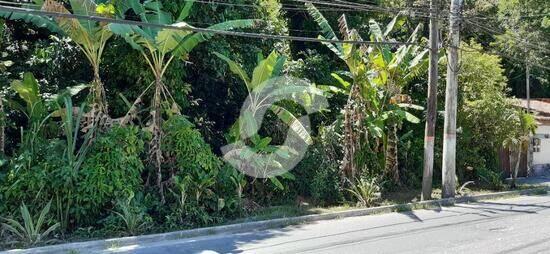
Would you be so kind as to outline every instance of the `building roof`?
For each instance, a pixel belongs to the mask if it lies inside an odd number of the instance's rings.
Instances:
[[[533,113],[535,113],[535,116],[537,120],[541,120],[548,121],[550,120],[550,98],[538,98],[534,99],[530,99],[530,108]],[[525,99],[518,99],[520,104],[519,106],[525,109],[527,109],[527,100]]]

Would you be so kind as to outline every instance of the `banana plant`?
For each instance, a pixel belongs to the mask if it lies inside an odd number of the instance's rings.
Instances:
[[[381,109],[386,120],[385,153],[385,174],[396,183],[400,183],[398,160],[398,146],[399,138],[397,132],[404,120],[414,123],[419,123],[420,120],[405,110],[408,108],[423,110],[421,107],[412,105],[409,95],[401,94],[405,86],[427,70],[427,62],[426,55],[429,50],[417,45],[411,43],[418,43],[418,33],[422,27],[420,23],[406,41],[410,44],[400,46],[396,51],[391,51],[391,47],[383,45],[375,47],[373,51],[369,54],[370,70],[376,74],[371,76],[370,81],[377,86],[383,87],[384,91],[384,97]],[[397,16],[386,28],[383,32],[379,23],[373,20],[369,21],[369,29],[372,41],[382,42],[391,40],[388,35],[392,30],[397,18]]]
[[[365,59],[369,51],[368,47],[356,44],[324,42],[323,44],[329,48],[337,56],[346,63],[349,72],[348,75],[352,82],[347,82],[344,78],[337,74],[331,74],[341,84],[341,89],[348,97],[346,104],[343,111],[344,151],[344,157],[342,161],[341,169],[345,177],[351,181],[355,180],[360,167],[357,162],[356,157],[361,148],[367,146],[369,132],[362,123],[369,117],[376,115],[376,110],[379,106],[380,100],[378,90],[379,89],[369,82],[368,73],[369,69],[367,61]],[[321,29],[323,34],[317,37],[321,39],[340,40],[322,13],[311,3],[306,3],[306,8]],[[349,29],[346,16],[342,15],[338,20],[340,33],[344,40],[363,40],[356,29]]]
[[[170,92],[165,85],[163,77],[171,63],[175,60],[186,60],[190,52],[200,43],[212,38],[215,34],[206,32],[193,32],[193,27],[184,21],[190,15],[194,0],[187,1],[177,18],[172,17],[170,13],[163,11],[161,1],[147,0],[142,3],[138,0],[126,0],[120,2],[119,15],[123,16],[127,11],[132,10],[142,22],[158,25],[171,26],[167,28],[152,27],[148,26],[140,27],[132,25],[118,24],[110,24],[109,29],[116,34],[121,36],[135,49],[141,53],[154,75],[155,81],[148,87],[154,87],[153,96],[150,109],[151,119],[149,127],[152,133],[149,154],[152,164],[157,170],[157,184],[163,201],[164,200],[161,165],[163,160],[160,146],[162,142],[162,116],[163,111],[179,114],[179,107],[173,99]],[[209,26],[208,29],[227,30],[252,27],[256,24],[257,20],[233,20]],[[122,125],[131,120],[130,111],[122,121]],[[167,103],[170,107],[164,107]]]
[[[51,31],[70,38],[79,48],[91,65],[93,72],[93,78],[90,88],[90,102],[91,109],[87,116],[87,121],[90,124],[104,120],[108,113],[108,109],[105,94],[105,89],[100,76],[100,68],[102,56],[107,42],[114,34],[107,27],[107,23],[88,20],[80,20],[64,17],[49,18],[32,14],[24,14],[2,11],[0,16],[7,19],[20,20],[33,24],[39,27],[43,27]],[[89,16],[100,16],[113,17],[114,14],[112,5],[103,3],[98,4],[93,0],[69,0],[68,2],[73,14]],[[55,0],[34,0],[32,4],[28,4],[27,8],[36,8],[35,6],[45,11],[60,13],[72,13],[64,6],[63,2],[59,2]]]
[[[397,155],[397,142],[394,142],[397,127],[393,128],[393,123],[403,119],[417,122],[417,118],[402,109],[393,106],[387,107],[391,102],[398,106],[418,108],[410,103],[403,103],[396,99],[408,97],[400,94],[403,87],[417,76],[425,65],[424,57],[427,51],[418,46],[408,45],[401,46],[394,52],[390,46],[384,45],[370,46],[345,43],[324,42],[325,45],[346,63],[352,83],[347,82],[344,78],[337,74],[331,74],[340,84],[338,91],[348,95],[348,101],[344,108],[344,156],[341,167],[346,177],[351,180],[355,179],[360,166],[357,163],[356,153],[365,147],[369,145],[369,137],[375,139],[376,146],[384,131],[390,128],[391,139],[386,139],[385,154],[386,160],[385,167],[397,169],[397,158],[391,155]],[[397,15],[383,30],[377,22],[372,19],[369,23],[371,41],[382,42],[391,41],[389,35],[395,28],[403,25],[404,21]],[[319,10],[311,3],[306,3],[307,10],[324,33],[317,37],[324,39],[339,40],[335,32]],[[346,17],[344,14],[338,19],[339,31],[344,40],[350,40],[363,41],[357,30],[349,28]],[[412,43],[417,41],[417,34],[421,26],[415,29],[407,42]]]
[[[257,168],[270,168],[274,167],[281,170],[283,163],[279,162],[280,159],[286,159],[292,152],[292,148],[284,146],[276,146],[271,144],[272,139],[269,137],[262,137],[256,133],[254,133],[257,128],[254,114],[261,108],[267,107],[299,137],[305,144],[312,144],[312,139],[307,129],[292,111],[284,106],[270,103],[270,99],[265,96],[264,90],[269,89],[268,83],[275,78],[282,76],[282,71],[286,58],[280,55],[276,51],[272,51],[265,59],[260,55],[258,64],[254,69],[250,77],[241,65],[220,53],[214,52],[216,56],[227,63],[231,72],[239,77],[243,82],[248,92],[251,99],[251,115],[247,114],[240,116],[230,130],[227,140],[231,143],[239,142],[242,137],[241,128],[248,130],[249,140],[253,152],[261,154],[269,154],[268,160],[264,160],[263,157],[255,157],[254,163]],[[303,91],[296,90],[295,96],[312,96],[307,98],[313,100],[315,94],[319,95],[324,92],[319,89],[312,86],[308,87],[302,87]],[[278,178],[274,176],[268,178],[275,187],[279,189],[284,189],[283,185]],[[285,88],[291,92],[296,87],[289,86],[281,88],[280,92],[284,92]],[[288,172],[280,177],[291,179],[294,177]],[[249,151],[242,149],[241,152],[243,157]],[[267,175],[265,172],[260,175]]]

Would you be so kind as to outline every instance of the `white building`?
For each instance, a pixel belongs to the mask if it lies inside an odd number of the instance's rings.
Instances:
[[[524,163],[523,168],[529,164],[528,176],[541,175],[546,173],[550,173],[550,98],[545,98],[543,99],[531,99],[530,104],[531,112],[533,112],[537,121],[538,127],[535,134],[531,140],[531,145],[528,154],[528,163]],[[521,100],[521,107],[527,109],[527,100],[523,99]]]

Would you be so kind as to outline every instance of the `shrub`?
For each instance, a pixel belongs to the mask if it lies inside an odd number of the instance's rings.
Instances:
[[[296,184],[298,188],[299,195],[307,196],[311,197],[314,202],[321,205],[338,203],[338,201],[342,200],[339,172],[339,166],[336,160],[327,157],[323,150],[323,145],[316,143],[314,146],[310,147],[305,157],[296,168],[294,172],[297,176]]]
[[[95,141],[81,169],[78,173],[78,178],[73,196],[75,201],[75,213],[76,217],[79,222],[88,223],[94,222],[102,212],[111,208],[118,197],[126,196],[130,193],[134,193],[139,191],[142,183],[141,177],[141,173],[144,167],[139,155],[143,152],[144,144],[139,135],[139,131],[137,127],[121,127],[115,126],[106,133],[98,137]]]
[[[193,124],[182,116],[174,116],[165,122],[163,128],[166,136],[163,140],[162,148],[165,159],[169,162],[166,166],[170,176],[168,180],[170,184],[169,190],[172,195],[167,196],[170,203],[170,213],[165,216],[170,228],[204,225],[211,223],[225,206],[224,194],[220,191],[220,185],[227,186],[234,185],[229,179],[222,179],[219,173],[223,163],[212,151],[210,146],[204,140],[199,131],[195,129]],[[235,193],[229,194],[234,197]]]
[[[502,173],[498,173],[484,168],[477,168],[476,171],[477,175],[482,183],[487,184],[489,188],[493,189],[494,190],[500,190],[504,189],[504,185],[502,179],[503,178]]]
[[[32,203],[36,207],[41,206],[45,206],[48,201],[54,199],[57,192],[64,190],[67,185],[70,178],[70,174],[63,158],[63,152],[65,147],[65,143],[57,139],[43,140],[40,142],[36,142],[32,152],[26,147],[21,147],[17,155],[10,160],[9,168],[3,184],[0,188],[3,195],[4,203],[8,211],[14,210],[22,203]]]
[[[340,176],[340,163],[339,158],[342,158],[340,143],[340,136],[332,124],[331,126],[324,126],[320,127],[318,136],[314,138],[314,144],[310,147],[303,160],[297,166],[293,172],[296,176],[296,185],[298,190],[298,194],[312,198],[314,202],[321,205],[333,204],[344,200],[342,189],[342,180]]]

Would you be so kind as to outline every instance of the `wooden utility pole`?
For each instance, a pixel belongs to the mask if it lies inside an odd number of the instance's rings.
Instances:
[[[458,83],[458,71],[459,67],[458,50],[460,43],[459,33],[460,29],[460,13],[462,0],[452,0],[450,11],[450,44],[448,49],[447,80],[446,87],[445,110],[444,136],[443,147],[442,182],[442,197],[447,198],[454,197],[456,189],[456,129],[457,107]]]
[[[438,73],[438,45],[439,47],[438,34],[438,0],[430,0],[430,17],[429,36],[430,42],[429,65],[428,95],[427,104],[427,113],[425,130],[424,149],[424,163],[421,200],[427,200],[431,199],[432,189],[434,154],[434,147],[435,131],[437,116],[437,95]]]
[[[530,67],[528,63],[526,65],[526,93],[527,107],[527,111],[529,114],[531,110],[530,101]]]
[[[3,154],[5,151],[5,122],[6,122],[3,104],[3,95],[0,91],[0,154]]]

